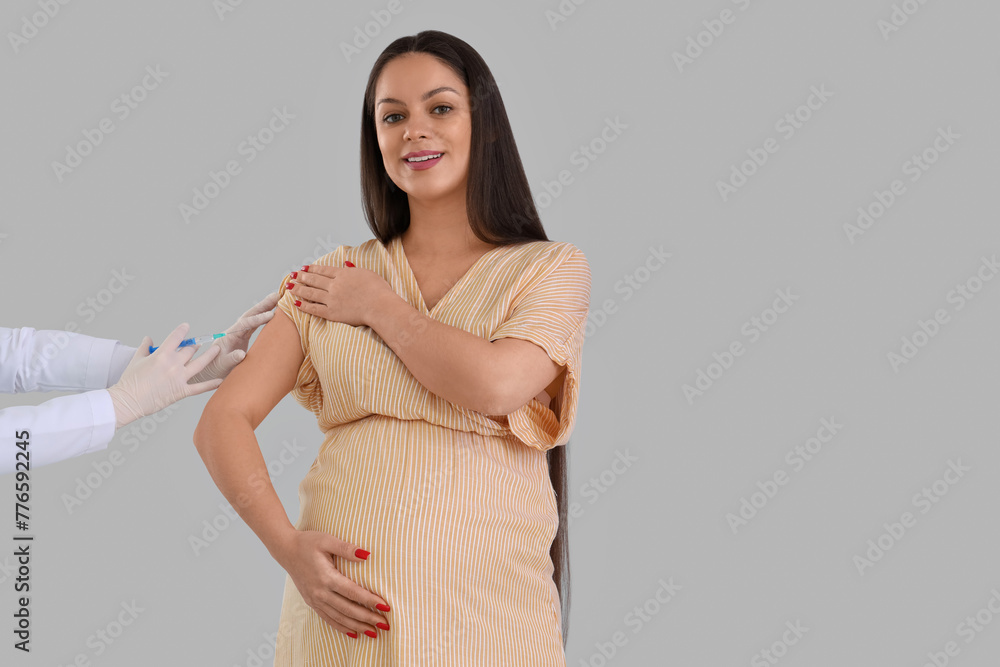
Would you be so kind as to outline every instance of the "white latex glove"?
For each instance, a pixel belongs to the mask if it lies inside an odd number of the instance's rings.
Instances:
[[[273,318],[275,307],[279,299],[278,293],[274,292],[244,313],[232,326],[224,331],[227,335],[214,341],[211,346],[220,348],[220,352],[207,367],[193,378],[191,382],[202,382],[215,379],[223,379],[245,358],[250,339],[256,329]]]
[[[116,430],[140,418],[157,412],[183,398],[215,389],[222,383],[221,379],[188,385],[189,380],[202,370],[218,356],[219,349],[209,349],[197,359],[191,360],[201,346],[177,347],[189,332],[189,324],[183,323],[176,328],[151,355],[148,350],[153,341],[149,336],[145,337],[117,383],[107,389],[111,396],[116,416]]]

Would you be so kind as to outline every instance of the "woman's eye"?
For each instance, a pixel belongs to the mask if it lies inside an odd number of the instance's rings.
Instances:
[[[391,120],[390,119],[396,116],[401,116],[401,114],[388,114],[383,118],[383,122],[387,124],[392,124],[396,122]],[[443,115],[453,109],[448,105],[438,105],[431,111],[436,111],[439,109],[446,109],[447,111],[435,115]]]

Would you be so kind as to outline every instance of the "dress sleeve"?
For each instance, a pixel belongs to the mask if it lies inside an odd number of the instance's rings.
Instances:
[[[539,264],[519,287],[509,316],[490,337],[491,342],[500,338],[510,337],[530,341],[543,348],[551,359],[564,368],[562,384],[553,402],[554,410],[533,399],[507,416],[507,424],[513,434],[526,445],[545,451],[568,441],[575,422],[581,373],[582,349],[589,307],[591,278],[589,265],[583,252],[567,243]]]
[[[282,280],[278,290],[279,298],[277,305],[294,323],[299,334],[300,345],[304,355],[304,359],[299,369],[295,385],[291,393],[298,402],[313,413],[319,416],[323,408],[323,397],[318,375],[311,356],[310,337],[310,332],[314,317],[302,311],[294,303],[296,299],[295,295],[287,290],[286,285],[291,281],[291,271]]]

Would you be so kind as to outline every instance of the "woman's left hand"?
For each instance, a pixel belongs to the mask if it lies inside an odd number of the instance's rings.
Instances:
[[[356,266],[334,267],[318,265],[307,265],[306,270],[295,272],[289,290],[300,303],[299,307],[303,312],[336,322],[340,322],[353,326],[368,326],[373,307],[384,294],[394,294],[393,290],[381,275],[368,269]]]

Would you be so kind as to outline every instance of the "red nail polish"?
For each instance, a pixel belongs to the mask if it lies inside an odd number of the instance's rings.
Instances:
[[[383,622],[376,623],[377,627],[378,627],[384,630],[388,630],[390,629],[388,624]]]
[[[297,271],[295,271],[291,273],[291,277],[292,279],[296,279],[297,277]]]
[[[292,289],[294,286],[294,284],[290,282],[286,284],[286,289]]]
[[[300,307],[301,305],[301,301],[299,300],[295,300],[295,302],[294,302],[297,307]]]
[[[369,636],[369,637],[376,638],[377,636],[376,632],[369,630],[364,630],[365,634]]]
[[[345,265],[349,267],[355,267],[355,266],[352,262],[348,261],[345,261]]]
[[[355,555],[360,558],[365,559],[371,554],[367,551],[359,548],[355,550]]]
[[[305,265],[301,267],[301,270],[304,272],[308,272],[309,266],[310,265]]]
[[[348,632],[347,635],[353,638],[358,638],[358,637],[357,633],[352,632]]]
[[[391,610],[389,606],[380,603],[376,605],[376,609],[387,612]]]

